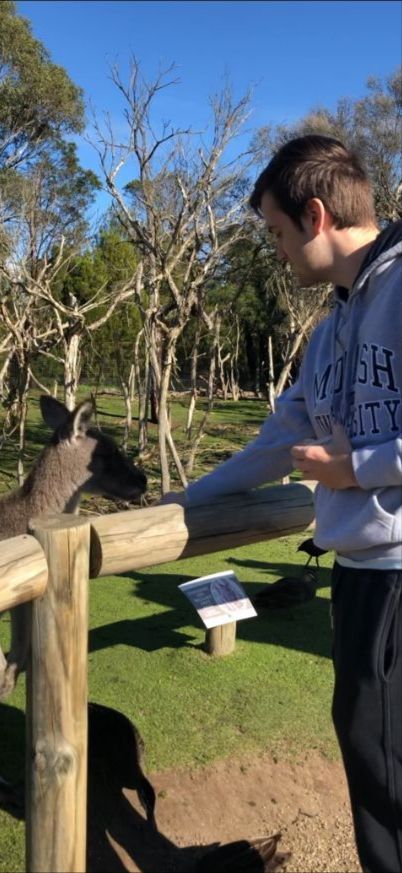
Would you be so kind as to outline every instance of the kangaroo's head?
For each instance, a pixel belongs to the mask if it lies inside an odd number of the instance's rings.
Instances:
[[[117,446],[114,440],[102,433],[99,429],[90,427],[90,420],[96,408],[90,400],[82,402],[73,411],[69,411],[62,403],[47,395],[42,395],[39,401],[44,422],[53,430],[52,444],[57,445],[60,463],[74,482],[79,491],[127,500],[137,499],[146,489],[146,477]]]

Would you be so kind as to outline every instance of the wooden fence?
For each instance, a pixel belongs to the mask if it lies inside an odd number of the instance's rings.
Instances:
[[[84,873],[86,862],[87,751],[87,678],[89,578],[114,574],[300,532],[312,524],[314,514],[312,492],[304,484],[271,487],[214,501],[212,505],[184,509],[174,504],[87,518],[71,515],[43,516],[31,520],[29,534],[0,542],[0,612],[29,601],[32,614],[32,643],[27,671],[26,790],[26,867],[29,873]]]

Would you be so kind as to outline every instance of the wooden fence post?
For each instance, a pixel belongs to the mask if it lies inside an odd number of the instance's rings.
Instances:
[[[232,653],[235,649],[236,635],[236,622],[231,622],[209,629],[207,629],[205,639],[205,649],[208,654],[215,656],[224,656]]]
[[[39,516],[30,522],[30,529],[42,547],[48,562],[48,584],[44,596],[32,602],[32,647],[27,674],[27,728],[26,869],[31,873],[84,873],[86,865],[87,753],[87,679],[89,556],[90,526],[87,520],[72,515]]]

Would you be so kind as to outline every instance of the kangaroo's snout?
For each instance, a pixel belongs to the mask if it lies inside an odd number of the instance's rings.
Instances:
[[[141,493],[145,493],[145,492],[147,488],[147,477],[145,473],[141,469],[137,468],[136,467],[138,479],[139,484],[138,485],[141,491]]]
[[[143,470],[133,465],[131,472],[131,475],[127,481],[127,486],[129,491],[129,495],[128,499],[134,499],[139,497],[146,492],[147,484],[147,477]]]

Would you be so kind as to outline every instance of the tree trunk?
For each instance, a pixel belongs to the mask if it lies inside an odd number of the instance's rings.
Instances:
[[[207,407],[202,418],[188,457],[185,469],[187,475],[191,475],[194,465],[197,452],[205,431],[206,425],[210,416],[214,403],[215,374],[216,372],[217,345],[217,335],[215,331],[210,347],[210,356],[208,380],[207,395]]]
[[[160,398],[161,368],[161,362],[162,356],[160,332],[155,325],[151,325],[150,334],[150,372],[149,389],[150,411],[150,421],[154,424],[158,424],[159,420],[160,412],[159,406]]]
[[[186,431],[186,436],[188,440],[191,440],[192,427],[193,417],[196,405],[197,395],[198,397],[197,387],[198,351],[201,332],[200,327],[197,325],[191,357],[191,391],[189,407],[187,416]]]
[[[215,333],[216,353],[220,384],[223,398],[226,402],[228,390],[225,377],[224,366],[225,362],[229,357],[229,353],[222,359],[221,350],[220,334],[221,324],[221,317],[216,314],[215,323]]]
[[[131,405],[134,401],[135,397],[136,377],[134,364],[132,364],[130,370],[128,383],[129,389],[129,395],[131,403]]]
[[[269,335],[268,340],[268,396],[271,412],[274,413],[275,411],[275,376],[274,372],[273,351],[272,335]]]
[[[138,446],[140,454],[140,458],[146,449],[148,438],[147,428],[148,410],[148,393],[149,371],[149,349],[145,346],[144,369],[143,379],[141,376],[141,370],[139,350],[141,340],[145,335],[144,327],[137,335],[134,347],[134,363],[135,381],[137,385],[138,401]]]
[[[271,409],[271,414],[275,413],[276,404],[275,381],[274,370],[273,351],[272,336],[270,335],[268,339],[268,386],[269,402]],[[280,479],[281,484],[289,484],[290,480],[288,475]]]
[[[75,408],[76,402],[76,394],[79,381],[80,363],[80,355],[81,333],[76,331],[65,343],[64,376],[64,401],[67,409],[71,411]]]
[[[240,396],[239,381],[238,365],[240,342],[240,327],[239,318],[236,314],[236,331],[235,348],[234,352],[230,357],[230,387],[233,400],[237,402]]]
[[[155,373],[151,365],[150,371],[149,390],[150,414],[150,420],[152,424],[158,424],[160,420],[160,413],[159,400],[157,386],[156,382]]]
[[[6,414],[3,429],[4,436],[10,436],[13,432],[18,432],[17,475],[19,485],[23,485],[24,477],[25,431],[27,411],[27,399],[30,383],[30,375],[29,358],[27,350],[22,347],[14,349],[9,361],[8,389],[5,400]]]
[[[167,445],[169,447],[179,475],[183,488],[187,486],[187,480],[171,434],[168,413],[168,395],[170,382],[174,348],[177,341],[177,336],[170,341],[162,371],[159,398],[159,447],[161,467],[161,483],[162,495],[167,493],[170,489],[170,476],[168,459],[167,454]]]
[[[28,403],[27,399],[30,385],[30,370],[26,361],[23,373],[24,379],[21,385],[21,391],[19,401],[19,406],[20,410],[19,415],[19,426],[18,430],[19,434],[17,472],[19,485],[22,486],[25,477],[24,470],[25,444],[25,433]]]
[[[12,357],[14,353],[13,351],[10,351],[7,356],[1,368],[0,373],[0,397],[2,400],[6,398],[7,392],[6,383],[7,375]]]
[[[122,449],[127,453],[129,437],[132,425],[132,411],[130,378],[133,369],[131,366],[129,378],[126,378],[124,370],[124,362],[122,358],[121,350],[118,346],[116,349],[116,360],[118,377],[122,391],[126,414],[125,416],[124,433],[122,443]]]
[[[304,322],[298,333],[294,336],[283,367],[275,387],[275,396],[278,397],[284,390],[290,374],[295,357],[311,325],[316,317],[314,313]]]

